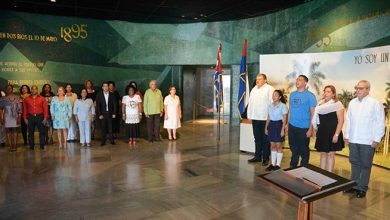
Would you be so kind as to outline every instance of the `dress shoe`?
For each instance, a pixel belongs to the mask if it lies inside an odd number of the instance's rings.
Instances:
[[[276,167],[275,165],[273,170],[275,171],[281,169],[280,166],[276,165]]]
[[[247,161],[250,163],[261,162],[261,160],[254,158],[250,159]]]
[[[33,151],[34,149],[34,147],[29,147],[29,150]]]
[[[105,142],[103,142],[99,145],[102,146],[106,145],[105,144]]]
[[[264,160],[262,163],[263,167],[264,166],[268,165],[269,161],[270,160]]]
[[[271,164],[272,165],[269,165],[266,169],[266,171],[273,171],[275,167]]]
[[[357,190],[356,193],[356,198],[364,198],[366,196],[366,192],[361,190]]]
[[[357,192],[357,190],[353,188],[349,188],[351,189],[343,190],[343,193],[353,194]]]
[[[117,144],[113,141],[111,141],[111,145],[115,145]]]

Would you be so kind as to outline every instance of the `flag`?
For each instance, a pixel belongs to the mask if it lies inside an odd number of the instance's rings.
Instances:
[[[238,101],[238,109],[240,114],[240,118],[243,113],[244,113],[245,109],[248,104],[249,100],[249,83],[248,79],[247,62],[247,50],[246,52],[247,46],[247,40],[244,40],[244,44],[243,46],[241,63],[240,68],[239,86]]]
[[[221,57],[222,45],[220,41],[219,43],[217,55],[217,63],[215,68],[214,79],[214,94],[217,111],[218,112],[219,112],[221,107],[223,104],[222,79],[222,68]]]

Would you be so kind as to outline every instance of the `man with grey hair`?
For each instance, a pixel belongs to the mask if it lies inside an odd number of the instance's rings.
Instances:
[[[148,140],[150,142],[157,141],[161,141],[160,136],[160,119],[163,113],[163,99],[161,91],[157,88],[157,81],[155,80],[151,80],[149,84],[149,88],[145,93],[144,98],[144,102],[143,104],[145,116],[147,120]]]
[[[365,197],[368,187],[374,153],[385,132],[385,119],[384,108],[380,101],[373,98],[369,95],[370,89],[370,82],[361,79],[355,87],[357,97],[352,100],[349,104],[346,119],[346,126],[345,135],[346,143],[349,143],[349,150],[350,148],[349,158],[351,165],[351,179],[357,183],[357,186],[343,192],[355,194],[356,198],[361,198]]]

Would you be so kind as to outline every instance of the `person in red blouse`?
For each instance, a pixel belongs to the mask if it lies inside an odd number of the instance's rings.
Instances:
[[[47,123],[48,117],[48,104],[45,98],[39,95],[37,86],[33,85],[31,88],[31,96],[24,99],[23,104],[23,118],[28,127],[28,139],[30,150],[34,150],[34,131],[36,126],[39,130],[40,148],[44,151],[45,139],[45,126],[43,126]]]

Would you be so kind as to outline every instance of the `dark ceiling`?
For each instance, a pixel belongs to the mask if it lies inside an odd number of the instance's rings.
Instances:
[[[83,17],[99,19],[114,20],[118,20],[147,23],[181,23],[204,22],[231,20],[249,18],[264,15],[300,4],[310,1],[311,0],[140,0],[136,1],[126,0],[1,0],[1,9],[54,15]]]

